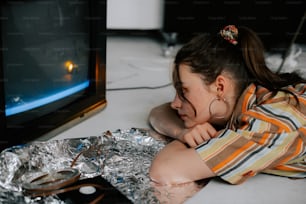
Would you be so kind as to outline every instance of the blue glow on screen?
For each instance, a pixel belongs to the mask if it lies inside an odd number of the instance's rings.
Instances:
[[[6,116],[8,116],[12,115],[26,111],[45,105],[53,102],[58,100],[82,90],[88,87],[89,85],[89,81],[86,81],[78,85],[72,87],[63,91],[61,91],[55,94],[50,95],[46,97],[35,100],[34,101],[25,103],[14,107],[8,108],[5,110]]]

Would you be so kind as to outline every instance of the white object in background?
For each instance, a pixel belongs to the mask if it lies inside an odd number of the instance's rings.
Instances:
[[[289,51],[289,55],[286,58],[282,68],[280,71],[281,72],[289,72],[296,71],[296,67],[298,66],[298,57],[303,53],[302,48],[295,44],[293,44],[290,49]],[[276,72],[279,68],[283,60],[283,56],[280,54],[266,54],[265,60],[268,67],[274,72]]]
[[[164,0],[107,0],[107,29],[119,29],[142,30],[148,30],[161,29],[163,22],[163,8]]]

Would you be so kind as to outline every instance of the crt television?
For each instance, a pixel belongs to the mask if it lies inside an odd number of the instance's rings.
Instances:
[[[106,55],[106,0],[15,0],[5,0],[0,3],[1,7],[0,22],[0,41],[1,45],[0,54],[0,146],[1,150],[14,145],[21,145],[47,135],[49,137],[58,133],[74,123],[82,120],[106,106],[105,89]]]

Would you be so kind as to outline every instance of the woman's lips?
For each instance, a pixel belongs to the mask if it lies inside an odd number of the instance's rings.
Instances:
[[[183,114],[179,114],[180,118],[183,120],[185,120],[187,117],[187,115]]]

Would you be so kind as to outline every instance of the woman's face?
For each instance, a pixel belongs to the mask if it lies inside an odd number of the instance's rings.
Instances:
[[[213,91],[213,85],[208,86],[204,84],[203,80],[200,75],[201,74],[193,73],[192,74],[190,66],[183,64],[179,65],[179,72],[182,85],[182,91],[184,95],[187,100],[181,99],[177,93],[170,106],[177,111],[180,117],[184,122],[186,128],[190,128],[198,124],[201,124],[205,122],[210,122],[209,106],[211,102],[216,96],[216,91]],[[197,114],[195,116],[195,108]],[[193,110],[192,104],[194,106]]]

